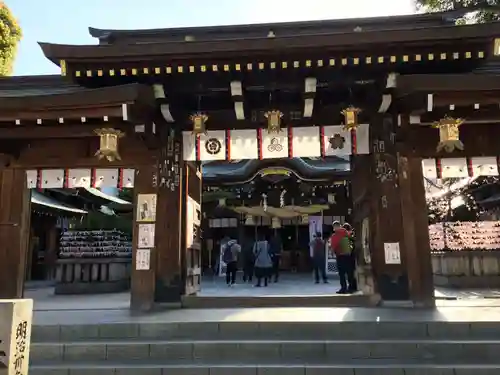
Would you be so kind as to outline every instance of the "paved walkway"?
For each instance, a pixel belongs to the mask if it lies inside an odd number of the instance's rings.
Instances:
[[[200,295],[209,297],[224,296],[252,297],[267,296],[310,296],[333,295],[340,287],[338,280],[330,278],[329,284],[314,284],[312,276],[301,274],[283,274],[278,284],[272,283],[266,288],[255,288],[251,283],[243,283],[239,274],[236,285],[230,288],[226,286],[224,278],[220,277],[204,278]],[[101,295],[89,295],[55,296],[51,287],[29,288],[25,293],[25,297],[35,299],[35,310],[82,310],[105,309],[127,309],[129,305],[129,293],[121,293]],[[490,305],[490,302],[483,301],[484,298],[492,298],[499,299],[498,303],[500,304],[500,290],[457,290],[442,288],[436,288],[436,297],[443,300],[464,299],[473,305],[484,304]]]
[[[147,321],[151,322],[218,321],[349,321],[359,320],[364,321],[404,321],[408,320],[427,321],[500,321],[500,299],[486,299],[482,297],[491,291],[461,292],[439,289],[435,293],[443,299],[438,300],[438,309],[434,311],[423,311],[404,309],[364,308],[280,308],[177,310],[131,317],[129,311],[130,293],[123,293],[99,295],[55,296],[52,288],[41,288],[26,291],[26,297],[35,299],[35,324],[90,324],[112,322],[132,322]],[[267,288],[255,288],[250,284],[240,283],[229,289],[222,278],[208,279],[204,281],[201,295],[208,296],[227,295],[238,296],[315,295],[325,295],[335,293],[339,286],[337,280],[331,280],[330,284],[314,284],[312,278],[302,275],[285,275],[278,284],[272,284]],[[453,301],[442,297],[469,296],[474,298],[461,298]]]
[[[500,307],[439,307],[435,310],[396,309],[380,308],[264,308],[242,309],[187,309],[166,311],[146,314],[142,316],[131,316],[128,310],[124,309],[94,310],[37,311],[35,311],[34,324],[51,325],[87,325],[109,323],[169,322],[295,322],[343,322],[352,321],[379,322],[387,321],[402,322],[432,322],[437,321],[460,322],[500,322]]]

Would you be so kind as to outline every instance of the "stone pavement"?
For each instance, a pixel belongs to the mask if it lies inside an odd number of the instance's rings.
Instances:
[[[383,320],[415,320],[486,321],[500,321],[500,299],[483,298],[491,291],[456,291],[439,288],[436,292],[438,308],[435,312],[410,310],[374,308],[271,308],[194,310],[184,309],[131,317],[128,310],[130,298],[129,293],[94,295],[55,296],[52,288],[26,290],[25,297],[35,299],[35,324],[86,324],[112,322],[145,321],[242,321],[283,321],[305,320],[324,321],[364,320],[368,321]],[[244,284],[240,281],[235,287],[227,288],[222,277],[203,280],[201,296],[234,296],[321,295],[334,294],[339,287],[338,280],[331,280],[329,284],[314,284],[312,278],[307,275],[284,275],[278,284],[272,284],[267,288],[255,288],[250,284]]]

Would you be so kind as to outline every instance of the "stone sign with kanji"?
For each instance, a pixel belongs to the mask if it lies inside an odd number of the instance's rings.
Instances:
[[[20,299],[16,300],[0,300],[0,374],[13,375],[27,375],[28,373],[31,331],[33,310],[33,300],[29,299]]]

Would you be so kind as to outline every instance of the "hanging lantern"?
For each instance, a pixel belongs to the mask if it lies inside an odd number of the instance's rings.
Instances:
[[[208,119],[208,115],[201,113],[196,113],[190,116],[190,121],[192,122],[193,126],[192,134],[196,136],[198,136],[202,134],[206,134],[206,122]]]
[[[307,214],[303,214],[302,216],[301,214],[301,223],[304,224],[308,224],[309,222],[309,216]]]
[[[358,120],[358,116],[361,111],[361,109],[351,106],[348,107],[341,111],[341,113],[344,117],[344,130],[348,131],[353,130],[355,130],[358,126],[359,125]]]
[[[271,222],[271,226],[274,230],[275,229],[281,228],[281,222],[280,218],[276,217],[273,217]]]
[[[255,226],[255,222],[253,216],[251,215],[246,215],[245,221],[245,225],[248,226]]]
[[[263,198],[262,202],[262,206],[264,211],[267,211],[268,207],[267,200],[267,196],[266,194],[262,194],[262,198]]]
[[[440,140],[437,146],[437,152],[444,151],[449,153],[455,150],[464,150],[464,146],[459,137],[459,126],[463,124],[466,121],[463,119],[446,116],[438,122],[433,123],[433,127],[439,129],[439,136]]]
[[[100,138],[100,145],[99,150],[94,154],[100,159],[106,158],[110,162],[117,160],[122,160],[118,152],[118,139],[123,137],[125,135],[122,131],[111,128],[102,128],[100,129],[96,129],[95,132]]]
[[[285,205],[285,195],[287,191],[286,190],[282,190],[281,194],[280,195],[280,207],[284,207]]]
[[[281,131],[281,122],[283,115],[282,111],[276,110],[270,110],[264,114],[267,120],[267,130],[269,134],[274,133],[280,133]]]

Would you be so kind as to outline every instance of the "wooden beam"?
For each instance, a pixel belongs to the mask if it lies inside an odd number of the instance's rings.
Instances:
[[[336,124],[338,125],[343,123],[343,117],[340,113],[349,103],[347,102],[340,105],[324,106],[316,106],[311,118],[292,118],[290,114],[294,112],[302,116],[303,112],[303,104],[299,107],[292,107],[288,106],[278,107],[279,110],[284,113],[283,123],[290,127],[301,127],[313,125],[329,125]],[[226,110],[208,112],[209,118],[207,125],[207,130],[222,130],[229,129],[233,130],[240,129],[249,129],[266,128],[267,124],[262,116],[266,109],[261,108],[252,110],[246,110],[255,116],[242,120],[236,120],[234,114],[234,108]],[[182,114],[176,113],[174,115],[177,120],[175,124],[179,129],[187,131],[192,131],[192,124],[188,120],[188,113]],[[361,105],[359,107],[364,109],[359,115],[359,119],[360,123],[369,123],[372,113],[377,111],[378,103],[377,108],[373,111]],[[381,99],[379,94],[378,99]]]
[[[0,122],[8,122],[15,124],[16,120],[25,121],[32,121],[43,120],[57,120],[61,118],[75,120],[79,120],[83,117],[88,118],[102,119],[106,116],[109,118],[122,118],[122,108],[121,104],[118,106],[84,107],[76,107],[64,109],[49,109],[31,110],[26,106],[23,110],[7,111],[0,111]]]
[[[493,105],[481,106],[480,104],[477,106],[472,105],[467,107],[442,107],[436,108],[434,107],[432,112],[413,112],[412,115],[420,115],[420,124],[431,124],[441,119],[446,116],[449,116],[457,118],[462,118],[471,123],[476,122],[492,122],[500,120],[500,105]]]
[[[500,76],[489,74],[415,74],[411,75],[401,75],[398,79],[398,86],[396,90],[399,96],[414,92],[434,93],[446,91],[465,92],[469,92],[498,90],[500,86]]]
[[[109,162],[105,160],[100,160],[94,155],[99,146],[99,139],[97,138],[64,139],[54,139],[34,140],[29,142],[25,142],[19,146],[21,150],[18,158],[12,161],[12,165],[33,169],[42,168],[71,168],[100,167],[133,168],[138,165],[147,165],[156,163],[156,157],[155,153],[147,149],[144,144],[135,138],[129,137],[125,137],[120,140],[119,146],[119,150],[122,160],[120,161]]]
[[[436,107],[442,106],[446,106],[452,104],[459,106],[472,106],[477,103],[484,105],[497,105],[497,108],[500,103],[500,90],[493,90],[489,91],[485,91],[473,92],[469,91],[457,92],[439,92],[434,94],[434,102]]]
[[[12,125],[8,127],[0,127],[0,139],[18,139],[22,140],[35,139],[62,139],[98,137],[95,132],[96,129],[107,127],[118,129],[127,132],[132,133],[131,124],[117,123],[109,122],[111,123],[100,123],[99,125],[69,124],[66,123],[53,126],[36,125],[32,126],[20,126]]]
[[[406,155],[414,155],[424,158],[486,156],[495,156],[499,155],[500,151],[498,144],[498,139],[500,139],[500,127],[498,123],[473,124],[464,123],[460,128],[460,139],[464,144],[465,150],[451,153],[435,152],[439,141],[439,130],[429,126],[417,125],[413,125],[403,129],[399,129],[398,137],[398,148],[400,152]]]

